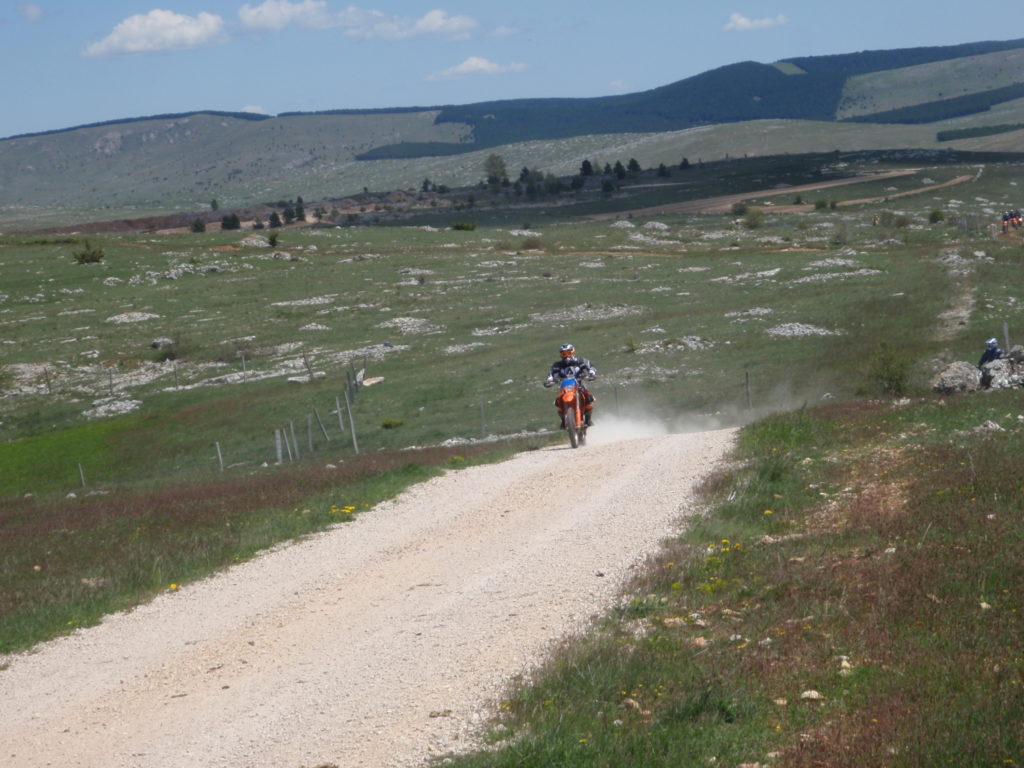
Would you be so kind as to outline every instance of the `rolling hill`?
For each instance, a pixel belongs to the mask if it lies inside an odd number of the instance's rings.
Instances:
[[[644,92],[599,98],[506,100],[465,105],[283,114],[272,117],[213,111],[135,118],[0,139],[0,229],[47,221],[129,217],[200,207],[217,198],[223,208],[293,198],[320,199],[374,190],[415,188],[426,178],[452,186],[476,183],[481,177],[483,157],[499,147],[510,169],[526,166],[561,175],[575,174],[582,159],[623,160],[634,157],[646,166],[678,163],[682,156],[705,158],[834,150],[932,148],[997,151],[1018,149],[1024,123],[1024,39],[786,59],[775,63],[740,62]]]

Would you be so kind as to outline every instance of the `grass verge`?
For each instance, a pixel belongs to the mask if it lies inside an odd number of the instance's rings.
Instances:
[[[77,628],[95,624],[108,613],[132,607],[160,592],[208,575],[221,568],[246,559],[275,544],[351,520],[363,510],[447,469],[506,458],[517,450],[538,447],[528,441],[373,453],[333,465],[306,463],[248,477],[231,477],[211,482],[180,483],[73,498],[29,497],[6,502],[0,510],[0,653],[14,652]]]
[[[709,509],[656,559],[619,607],[582,638],[572,640],[529,682],[514,688],[490,727],[488,749],[449,761],[460,768],[503,766],[643,766],[716,765],[859,766],[1020,765],[1024,751],[1024,624],[1019,606],[1024,575],[1023,497],[1018,468],[1024,441],[1019,394],[1009,393],[961,399],[847,403],[767,418],[743,430],[733,465],[710,478],[702,489]],[[977,429],[991,419],[1006,430]]]

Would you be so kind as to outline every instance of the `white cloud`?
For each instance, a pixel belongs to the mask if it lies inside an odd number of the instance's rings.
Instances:
[[[247,105],[241,109],[241,112],[246,113],[258,114],[263,115],[268,114],[267,110],[264,107],[252,105]]]
[[[41,20],[44,15],[44,10],[40,5],[32,3],[24,4],[19,7],[20,12],[23,18],[28,21],[33,22]]]
[[[204,12],[192,17],[164,10],[153,10],[146,14],[134,15],[117,24],[111,33],[100,42],[89,45],[83,53],[88,56],[98,56],[116,53],[138,53],[193,48],[212,41],[219,37],[223,28],[223,19],[216,15]]]
[[[723,29],[729,31],[746,31],[769,28],[783,25],[789,22],[787,17],[781,14],[775,17],[771,17],[759,19],[751,19],[739,13],[731,13],[728,22],[724,25]]]
[[[459,64],[429,76],[428,80],[436,80],[453,79],[476,75],[490,75],[525,70],[527,66],[523,63],[514,63],[507,65],[500,65],[481,57],[471,56]]]
[[[475,20],[467,16],[451,16],[442,10],[434,9],[418,19],[408,17],[388,16],[376,11],[369,12],[370,16],[360,22],[349,25],[348,34],[365,38],[404,39],[422,35],[438,35],[458,39],[467,39],[478,25]],[[348,10],[352,10],[355,6],[350,6]]]
[[[425,35],[446,36],[455,39],[466,39],[479,24],[469,16],[452,16],[440,9],[431,10],[419,18],[391,15],[372,9],[365,9],[353,4],[340,11],[329,11],[326,0],[266,0],[258,6],[243,4],[238,13],[243,26],[256,29],[279,30],[290,25],[319,29],[344,28],[347,35],[371,39],[376,38],[396,40]]]
[[[627,86],[625,82],[617,79],[610,82],[610,88],[616,91],[623,91],[627,89]]]
[[[327,12],[327,3],[322,0],[302,0],[302,2],[291,2],[287,0],[267,0],[255,8],[246,3],[238,11],[239,18],[245,27],[261,29],[278,30],[292,24],[312,28],[327,28],[339,25],[337,15]]]
[[[495,28],[491,34],[496,37],[506,37],[515,35],[519,33],[518,29],[514,27],[502,25]]]

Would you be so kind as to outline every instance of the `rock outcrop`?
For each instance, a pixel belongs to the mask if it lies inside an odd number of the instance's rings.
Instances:
[[[932,385],[934,391],[947,394],[976,391],[981,388],[981,373],[977,367],[964,361],[958,361],[951,364],[938,373]]]
[[[944,394],[976,391],[982,389],[1003,389],[1024,387],[1024,345],[1014,345],[1005,357],[984,364],[981,369],[970,363],[962,361],[952,363],[939,372],[932,384],[933,390]]]

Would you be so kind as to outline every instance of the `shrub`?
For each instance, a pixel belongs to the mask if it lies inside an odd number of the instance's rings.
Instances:
[[[394,429],[399,427],[405,422],[401,419],[393,418],[386,418],[382,421],[381,425],[383,429]]]
[[[205,232],[206,226],[204,221],[200,219],[195,219],[191,225],[191,231],[194,233],[201,233]]]
[[[885,394],[895,397],[901,396],[906,392],[909,373],[909,362],[895,349],[886,342],[882,342],[880,347],[868,361],[868,381]]]
[[[99,263],[105,258],[105,254],[102,248],[95,247],[88,241],[86,241],[82,250],[73,254],[74,259],[76,264],[88,264]]]
[[[835,226],[831,239],[831,243],[837,246],[846,245],[849,241],[849,235],[848,228],[845,222],[841,222]]]
[[[938,209],[933,209],[929,214],[929,222],[933,224],[939,223],[945,221],[945,215],[943,211]]]
[[[542,248],[543,244],[539,237],[527,237],[522,242],[520,248],[522,250],[539,250]]]
[[[474,231],[477,225],[476,222],[466,221],[457,221],[452,223],[451,228],[458,231]]]
[[[822,211],[827,210],[828,206],[828,201],[823,199],[815,200],[814,207],[815,211]]]
[[[897,228],[904,228],[908,227],[911,223],[909,217],[902,215],[895,219],[894,223]]]
[[[739,201],[732,204],[731,211],[734,216],[742,216],[748,213],[748,207],[747,203]]]
[[[762,210],[758,208],[748,208],[744,217],[744,226],[748,229],[758,229],[763,225],[764,219],[764,214]]]
[[[268,236],[268,242],[271,248],[276,248],[278,244],[278,232],[270,232]]]

